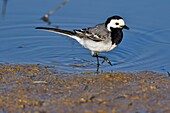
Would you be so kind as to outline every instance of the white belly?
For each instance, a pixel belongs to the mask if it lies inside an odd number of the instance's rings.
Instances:
[[[111,41],[109,42],[102,41],[98,42],[97,42],[90,40],[85,40],[83,39],[79,41],[80,44],[86,48],[87,48],[92,51],[97,52],[106,52],[111,50],[117,47],[117,46],[114,42],[113,46]]]

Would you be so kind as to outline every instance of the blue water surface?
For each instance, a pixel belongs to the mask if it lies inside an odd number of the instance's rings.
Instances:
[[[51,65],[55,66],[58,71],[80,72],[81,71],[96,71],[96,59],[90,56],[90,51],[84,48],[74,40],[68,37],[45,31],[36,30],[35,27],[40,26],[53,27],[57,26],[62,29],[67,29],[69,30],[85,28],[104,22],[107,18],[113,15],[119,15],[123,17],[130,28],[130,30],[124,30],[124,38],[119,47],[112,51],[100,54],[108,57],[113,62],[113,67],[106,63],[102,64],[99,70],[106,71],[127,71],[125,72],[144,71],[146,70],[151,71],[163,72],[170,71],[170,31],[170,15],[168,14],[170,1],[146,0],[139,1],[133,0],[129,1],[119,0],[105,0],[101,1],[83,0],[84,1],[76,0],[71,0],[54,14],[50,16],[51,26],[39,19],[45,14],[56,7],[64,1],[60,0],[55,0],[51,1],[47,0],[11,0],[7,2],[6,14],[4,18],[1,14],[0,23],[0,63],[5,64],[30,64]],[[4,1],[0,1],[1,5]]]

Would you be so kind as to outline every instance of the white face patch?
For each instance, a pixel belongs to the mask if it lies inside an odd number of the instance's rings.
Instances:
[[[108,23],[107,28],[110,32],[111,31],[110,27],[115,28],[122,28],[122,26],[125,26],[125,23],[123,19],[113,19],[109,22],[111,23]]]

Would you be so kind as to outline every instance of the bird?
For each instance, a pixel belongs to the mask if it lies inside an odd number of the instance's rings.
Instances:
[[[123,38],[123,31],[121,30],[125,29],[129,30],[129,28],[125,23],[124,19],[121,16],[115,15],[106,19],[106,21],[102,23],[100,23],[92,27],[82,28],[84,29],[67,30],[55,28],[43,27],[36,27],[35,29],[45,30],[48,31],[56,33],[70,37],[78,42],[84,47],[90,50],[91,52],[91,56],[97,58],[97,71],[98,69],[100,64],[99,62],[99,58],[102,58],[103,60],[101,64],[102,64],[105,62],[106,62],[112,66],[112,64],[110,60],[106,57],[104,56],[100,56],[99,53],[104,52],[108,52],[114,49],[119,45]]]

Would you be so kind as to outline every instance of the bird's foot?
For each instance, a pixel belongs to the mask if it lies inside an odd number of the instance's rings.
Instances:
[[[102,58],[105,60],[102,61],[102,65],[105,61],[106,62],[112,66],[112,64],[108,58],[106,57]]]

